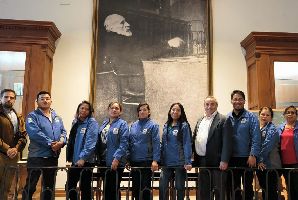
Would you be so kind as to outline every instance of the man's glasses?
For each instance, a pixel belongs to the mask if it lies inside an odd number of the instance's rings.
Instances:
[[[295,115],[296,113],[296,111],[289,111],[285,112],[285,115]]]

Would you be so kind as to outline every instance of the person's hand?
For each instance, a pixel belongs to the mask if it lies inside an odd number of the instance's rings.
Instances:
[[[59,141],[55,141],[51,143],[51,147],[54,152],[55,152],[61,149],[63,146],[64,145],[63,142]]]
[[[113,170],[117,170],[119,163],[120,162],[116,159],[115,158],[112,162],[111,169]]]
[[[266,169],[266,165],[262,162],[258,164],[258,169],[262,171],[265,169]]]
[[[76,165],[79,167],[83,167],[85,163],[85,162],[86,161],[81,159],[77,161]]]
[[[155,172],[153,171],[158,171],[159,166],[157,162],[156,161],[152,161],[151,168],[152,171]]]
[[[184,168],[189,171],[192,169],[192,165],[190,164],[186,164],[188,165],[184,165]]]
[[[252,155],[251,154],[248,158],[247,162],[248,166],[252,168],[252,167],[256,167],[256,157]]]
[[[219,169],[223,171],[227,169],[228,167],[228,163],[223,161],[221,161],[219,167]]]
[[[7,151],[7,156],[11,159],[15,158],[17,154],[18,153],[17,148],[9,148]]]

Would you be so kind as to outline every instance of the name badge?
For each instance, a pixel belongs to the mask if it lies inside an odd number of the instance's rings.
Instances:
[[[33,122],[32,118],[28,118],[28,123],[32,123]]]
[[[114,128],[113,130],[113,134],[118,134],[119,130],[118,128]]]
[[[173,132],[172,132],[174,136],[177,136],[178,130],[173,130]]]
[[[142,134],[146,134],[148,130],[149,129],[143,129]]]
[[[241,121],[242,124],[245,124],[247,121],[246,117],[245,119],[244,117]]]
[[[86,128],[82,128],[80,132],[81,134],[85,134],[86,132]]]
[[[266,131],[262,131],[262,137],[265,137],[266,135]]]

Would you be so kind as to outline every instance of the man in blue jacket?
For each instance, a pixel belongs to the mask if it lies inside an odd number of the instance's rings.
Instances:
[[[37,94],[37,102],[38,108],[32,112],[28,114],[26,121],[26,127],[27,131],[30,141],[29,147],[29,151],[27,163],[27,173],[28,173],[25,187],[23,191],[22,200],[31,200],[33,195],[36,190],[36,186],[39,178],[42,172],[43,179],[42,182],[42,191],[41,199],[54,199],[56,168],[54,168],[58,166],[58,159],[61,149],[66,143],[66,133],[61,117],[59,117],[51,107],[52,102],[50,93],[46,91],[42,91]],[[45,169],[42,167],[52,167]]]
[[[232,188],[235,192],[235,199],[243,199],[242,194],[245,194],[245,200],[252,200],[253,196],[253,188],[252,184],[253,180],[253,172],[247,169],[242,169],[248,167],[252,168],[256,166],[256,157],[259,156],[261,145],[261,137],[258,118],[252,113],[244,109],[245,99],[245,95],[242,91],[238,90],[234,90],[231,94],[231,102],[233,106],[233,111],[226,116],[231,120],[233,128],[233,150],[232,157],[229,164],[230,167],[237,167],[241,169],[234,169],[233,172],[234,188]],[[244,193],[241,194],[241,178],[244,189]]]

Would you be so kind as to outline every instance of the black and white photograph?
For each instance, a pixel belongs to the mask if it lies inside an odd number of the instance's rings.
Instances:
[[[202,102],[209,92],[209,67],[208,58],[210,46],[209,42],[210,26],[209,17],[210,13],[208,0],[105,0],[101,0],[98,5],[97,50],[94,92],[94,101],[96,118],[101,122],[109,102],[118,101],[123,104],[123,118],[130,123],[137,118],[136,111],[139,102],[148,102],[151,106],[152,117],[162,125],[166,120],[168,106],[175,102],[181,102],[185,107],[190,123],[194,124],[198,115],[202,114],[204,110],[198,110],[197,102]]]

